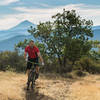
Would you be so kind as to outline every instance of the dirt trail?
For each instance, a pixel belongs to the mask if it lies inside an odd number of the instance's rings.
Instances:
[[[37,80],[35,90],[33,91],[26,91],[26,82],[27,78],[25,74],[18,74],[10,72],[5,72],[7,73],[1,72],[0,73],[0,100],[100,100],[100,77],[98,75],[92,76],[94,75],[90,75],[88,76],[75,81],[74,81],[70,79],[66,79],[59,77],[50,77],[50,75],[45,77],[44,75],[41,75],[39,79]]]
[[[36,82],[36,86],[34,91],[28,91],[27,93],[26,88],[27,76],[24,74],[18,74],[10,72],[5,72],[7,73],[1,72],[0,73],[0,100],[66,100],[66,99],[68,96],[68,90],[70,81],[68,80],[63,79],[61,78],[53,77],[53,78],[48,76],[44,77],[44,75],[41,75],[37,81]]]

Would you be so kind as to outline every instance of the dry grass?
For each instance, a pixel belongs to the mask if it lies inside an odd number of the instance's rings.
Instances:
[[[98,75],[90,75],[88,76],[87,76],[83,78],[79,81],[76,81],[75,84],[74,82],[70,88],[70,96],[69,100],[100,100],[100,76]]]
[[[99,75],[90,75],[83,78],[77,80],[73,82],[71,79],[67,79],[59,77],[59,74],[58,76],[54,75],[49,75],[51,74],[45,75],[47,76],[41,75],[40,77],[37,81],[36,83],[36,87],[34,91],[30,91],[28,92],[24,89],[26,89],[26,84],[27,78],[25,74],[19,74],[11,72],[0,72],[0,100],[100,100],[100,79]]]
[[[25,94],[23,90],[21,89],[24,87],[26,79],[25,75],[21,74],[11,73],[13,72],[9,72],[3,73],[5,72],[0,72],[0,100],[23,100],[24,95],[23,97],[24,93]]]
[[[38,79],[36,83],[36,87],[35,91],[32,91],[28,92],[25,90],[26,86],[27,76],[23,74],[19,74],[11,72],[0,72],[0,100],[67,100],[64,98],[67,98],[68,85],[67,81],[62,78],[62,79],[61,81],[61,77],[54,75],[52,76],[54,77],[50,77],[53,75],[50,76],[50,74],[45,76],[43,75]]]

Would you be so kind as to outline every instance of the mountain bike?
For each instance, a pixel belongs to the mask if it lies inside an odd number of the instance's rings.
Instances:
[[[40,64],[38,63],[33,63],[35,62],[26,61],[32,63],[32,67],[28,75],[27,86],[27,90],[29,90],[30,86],[31,83],[31,89],[34,89],[36,77],[36,67],[34,67],[34,64],[38,64],[40,67]]]

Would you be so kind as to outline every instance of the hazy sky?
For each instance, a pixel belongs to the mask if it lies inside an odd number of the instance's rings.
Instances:
[[[70,10],[75,9],[77,12],[79,14],[84,18],[93,20],[95,26],[96,25],[100,25],[100,0],[0,0],[0,30],[8,29],[16,25],[22,21],[27,20],[28,20],[34,23],[34,24],[38,24],[40,20],[41,21],[44,21],[51,20],[51,16],[56,14],[58,12],[62,12],[63,8],[67,9],[65,10]]]

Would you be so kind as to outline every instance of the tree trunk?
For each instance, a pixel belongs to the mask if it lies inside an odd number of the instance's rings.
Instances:
[[[62,61],[60,57],[58,57],[59,65],[62,66]]]
[[[58,57],[59,67],[58,70],[60,74],[62,71],[62,61],[60,56],[58,54]]]
[[[66,66],[66,57],[64,55],[63,64],[64,69]]]

